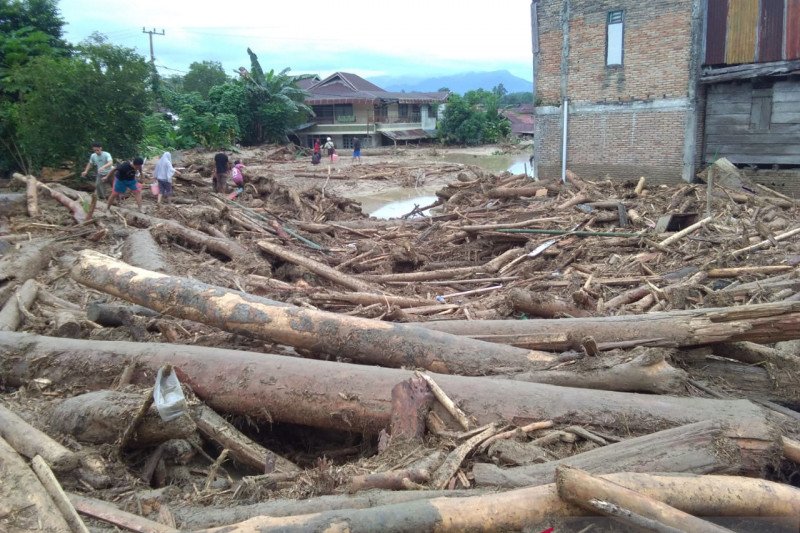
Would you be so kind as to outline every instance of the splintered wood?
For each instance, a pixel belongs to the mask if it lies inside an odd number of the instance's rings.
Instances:
[[[800,528],[800,489],[796,489],[800,446],[800,215],[798,202],[768,187],[750,184],[729,161],[703,174],[710,183],[661,185],[646,175],[632,182],[568,172],[565,184],[445,162],[435,147],[365,156],[363,163],[312,166],[304,149],[289,145],[241,149],[249,182],[235,196],[211,193],[213,154],[187,150],[173,205],[157,204],[146,195],[146,213],[92,203],[90,182],[53,183],[17,174],[0,229],[0,457],[6,476],[0,486],[0,530],[102,531],[110,525],[137,531],[299,531],[315,529],[374,531],[604,530],[606,520],[662,531],[745,531],[755,518],[779,532]],[[434,189],[438,191],[392,220],[369,218],[349,195],[392,187]],[[154,394],[156,373],[167,364],[178,384]],[[171,420],[158,415],[177,396],[182,410]]]

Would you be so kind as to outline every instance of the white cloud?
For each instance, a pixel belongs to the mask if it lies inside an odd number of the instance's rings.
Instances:
[[[452,72],[508,68],[518,74],[530,78],[530,0],[508,0],[494,3],[483,0],[464,0],[457,2],[442,0],[409,0],[403,3],[357,0],[340,3],[309,0],[298,2],[253,2],[240,0],[212,3],[183,0],[164,1],[150,0],[107,0],[100,4],[86,0],[63,0],[59,6],[66,21],[67,39],[76,42],[96,31],[107,34],[113,42],[137,48],[143,55],[149,56],[148,38],[141,28],[165,30],[166,36],[154,36],[155,54],[161,64],[185,69],[191,61],[220,60],[228,70],[249,63],[245,50],[249,46],[257,53],[265,66],[293,66],[293,71],[316,70],[348,70],[360,73],[403,74],[419,72]]]

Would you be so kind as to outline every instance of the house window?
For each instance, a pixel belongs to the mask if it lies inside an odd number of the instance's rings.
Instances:
[[[409,105],[407,104],[399,104],[398,107],[398,115],[401,119],[402,118],[408,117],[409,113]]]
[[[355,122],[355,117],[352,104],[335,104],[335,114],[336,122]]]
[[[608,12],[607,23],[606,61],[606,66],[621,66],[623,63],[623,58],[624,12],[620,10]]]
[[[758,84],[754,84],[752,95],[750,115],[750,131],[759,132],[764,132],[770,130],[771,119],[773,103],[773,88],[770,82]]]

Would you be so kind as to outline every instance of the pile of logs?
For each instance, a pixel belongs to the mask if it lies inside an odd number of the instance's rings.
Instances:
[[[25,193],[7,196],[10,230],[0,238],[0,530],[85,531],[113,527],[136,531],[391,531],[604,530],[607,519],[631,528],[659,531],[796,531],[800,526],[800,284],[797,204],[776,192],[697,185],[647,188],[647,182],[586,181],[570,173],[568,183],[532,182],[525,176],[489,176],[474,167],[440,165],[428,171],[453,174],[430,216],[387,221],[366,218],[350,202],[315,189],[299,191],[268,178],[256,179],[236,201],[211,193],[200,169],[192,183],[192,204],[150,207],[147,214],[95,204],[87,194],[17,175]],[[404,179],[424,171],[418,163],[355,166],[346,179]],[[165,416],[161,388],[167,376],[180,382],[185,400],[176,416]],[[263,164],[291,154],[274,148]]]

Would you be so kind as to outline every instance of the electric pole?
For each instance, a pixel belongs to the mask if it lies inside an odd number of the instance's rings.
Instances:
[[[153,35],[158,35],[163,36],[166,34],[163,28],[160,33],[155,30],[155,28],[151,30],[146,30],[143,26],[143,33],[149,34],[150,55],[151,63],[154,67],[155,58],[154,54],[153,41]]]

